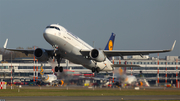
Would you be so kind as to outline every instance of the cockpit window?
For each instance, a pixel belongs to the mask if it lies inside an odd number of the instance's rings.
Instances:
[[[57,27],[53,26],[48,26],[45,28],[52,28],[56,29],[60,31],[61,30]]]

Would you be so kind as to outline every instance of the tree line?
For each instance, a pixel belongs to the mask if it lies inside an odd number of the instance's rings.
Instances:
[[[28,54],[28,56],[27,56],[23,53],[15,51],[13,51],[5,50],[4,48],[0,48],[0,54],[2,54],[2,58],[4,61],[7,60],[11,60],[11,57],[13,59],[17,58],[28,57],[34,57],[34,55],[32,54]],[[25,48],[19,47],[15,48],[18,49],[23,49]],[[34,48],[28,47],[26,48],[28,49],[32,49]]]

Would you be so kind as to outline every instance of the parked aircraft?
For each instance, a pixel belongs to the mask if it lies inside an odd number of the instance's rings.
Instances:
[[[51,58],[55,57],[57,61],[58,64],[59,65],[55,67],[55,71],[58,72],[58,71],[62,72],[64,67],[60,67],[60,63],[62,59],[63,58],[67,59],[74,63],[83,65],[85,67],[91,70],[98,73],[101,71],[111,71],[115,69],[112,67],[137,67],[137,65],[132,65],[116,64],[112,64],[108,57],[115,56],[121,56],[123,59],[123,56],[136,55],[141,55],[139,56],[147,55],[151,53],[156,53],[169,52],[173,50],[176,40],[174,43],[171,49],[167,50],[152,50],[140,51],[132,50],[134,51],[129,51],[113,50],[115,34],[112,33],[112,34],[104,50],[95,49],[86,43],[78,37],[75,35],[69,32],[68,30],[61,26],[57,24],[51,24],[45,28],[43,35],[46,41],[51,45],[52,45],[53,49],[50,49],[38,48],[34,50],[24,49],[12,49],[6,48],[8,40],[7,38],[4,47],[6,50],[17,51],[25,53],[26,55],[30,54],[34,54],[35,57],[40,61],[47,61],[51,56]]]
[[[115,71],[115,74],[116,78],[117,76],[116,81],[120,80],[123,84],[129,84],[136,83],[137,82],[137,78],[135,76],[131,75],[127,75],[125,71],[122,69],[120,68],[122,67],[120,67],[118,72],[120,73],[116,73]]]
[[[58,84],[59,82],[59,80],[58,80],[56,75],[52,74],[44,74],[44,70],[42,65],[40,69],[41,70],[40,73],[40,77],[42,82],[46,83],[50,83],[51,85],[54,84]]]

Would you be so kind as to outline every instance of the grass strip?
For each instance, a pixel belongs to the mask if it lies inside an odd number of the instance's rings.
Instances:
[[[18,89],[2,89],[4,90],[0,90],[0,95],[1,97],[6,96],[103,96],[118,96],[139,95],[180,95],[180,90],[159,90],[154,89],[140,90],[136,90],[130,89],[132,90],[124,89],[121,90],[117,89],[110,90],[98,89],[94,89],[96,90],[90,89],[68,89],[70,90],[62,89]]]

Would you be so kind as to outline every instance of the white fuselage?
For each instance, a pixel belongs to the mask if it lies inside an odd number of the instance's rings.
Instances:
[[[131,75],[128,75],[124,74],[122,75],[118,75],[116,76],[115,74],[116,78],[117,76],[116,81],[120,81],[124,84],[129,84],[136,83],[137,82],[137,78],[135,76]]]
[[[53,74],[45,74],[41,76],[41,80],[45,83],[52,83],[53,81],[57,81],[57,76]]]
[[[59,30],[54,28],[46,28],[43,34],[44,37],[47,42],[53,46],[57,46],[58,48],[58,52],[62,55],[60,56],[69,60],[74,63],[83,65],[85,67],[89,69],[91,69],[93,67],[99,67],[101,71],[111,71],[114,69],[111,66],[111,62],[107,57],[105,61],[101,62],[95,62],[95,61],[85,57],[80,53],[80,50],[92,50],[93,48],[78,37],[74,35],[69,32],[63,27],[59,25],[55,24],[52,24],[52,26],[55,26],[59,28]]]
[[[135,76],[131,75],[127,75],[126,78],[123,83],[126,84],[131,84],[137,82],[137,78]]]

